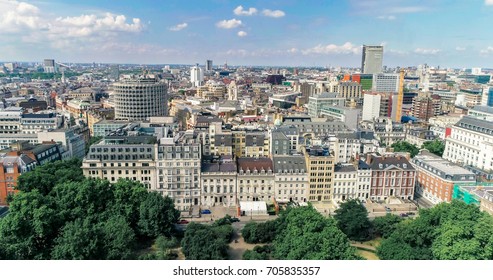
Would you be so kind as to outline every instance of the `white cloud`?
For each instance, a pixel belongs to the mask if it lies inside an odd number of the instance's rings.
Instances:
[[[251,6],[248,10],[244,10],[243,6],[239,5],[241,6],[236,7],[233,11],[235,15],[242,16],[250,16],[254,15],[258,12],[256,8],[252,7]]]
[[[168,28],[168,30],[173,31],[179,31],[186,28],[189,25],[186,23],[182,23],[178,24],[174,26]]]
[[[110,13],[88,14],[84,14],[76,16],[60,17],[53,16],[49,11],[43,10],[34,5],[18,1],[8,1],[0,0],[0,36],[4,35],[0,40],[8,39],[11,34],[16,34],[16,38],[21,42],[35,44],[42,46],[69,51],[73,51],[94,48],[103,43],[107,42],[109,38],[117,43],[120,35],[124,33],[140,33],[145,27],[139,18],[133,18],[129,21],[125,15],[118,15]]]
[[[489,6],[493,6],[493,0],[485,0],[485,5]]]
[[[120,32],[140,32],[144,27],[139,18],[133,18],[129,23],[125,15],[118,15],[107,13],[100,15],[90,14],[71,17],[61,17],[55,18],[47,16],[45,12],[41,12],[39,8],[33,5],[22,2],[14,1],[0,1],[0,33],[21,33],[25,36],[42,37],[36,35],[42,35],[52,39],[68,37],[89,36],[101,36],[105,37],[109,36],[116,35]]]
[[[247,32],[243,31],[240,31],[236,34],[240,37],[244,37],[247,36]]]
[[[393,55],[400,56],[408,55],[409,53],[410,52],[400,50],[390,49],[388,50],[385,51],[385,52]]]
[[[464,47],[457,46],[455,49],[457,51],[464,51],[467,49]]]
[[[381,15],[383,16],[378,16],[377,19],[386,20],[394,20],[397,18],[393,15]]]
[[[299,52],[300,51],[296,48],[290,48],[292,49],[288,49],[287,52],[289,54],[294,54]]]
[[[284,12],[280,10],[276,10],[264,9],[262,13],[264,15],[268,17],[278,18],[283,17],[285,16],[285,12]]]
[[[389,13],[404,14],[421,12],[426,10],[426,8],[422,6],[404,6],[400,7],[392,7],[388,9],[388,11]]]
[[[485,49],[483,49],[479,52],[482,54],[488,54],[493,53],[493,46],[489,46]]]
[[[110,33],[115,33],[116,31],[133,32],[140,32],[143,28],[140,18],[133,18],[131,23],[127,23],[126,15],[116,15],[109,13],[105,13],[104,16],[98,16],[93,14],[89,15],[83,15],[74,17],[56,18],[53,27],[58,31],[65,31],[69,33],[72,33],[76,36],[88,36],[94,33],[101,32],[107,35]]]
[[[442,51],[439,49],[428,49],[420,48],[416,48],[414,51],[414,53],[418,54],[427,55],[435,55]]]
[[[232,18],[234,19],[227,20],[223,20],[216,23],[216,26],[219,28],[230,29],[235,28],[241,25],[242,24],[241,20],[239,20]]]
[[[0,1],[0,33],[14,33],[18,32],[31,30],[39,28],[45,28],[46,24],[43,23],[39,12],[39,8],[33,5],[24,2],[12,1]]]
[[[322,45],[320,44],[312,48],[308,49],[302,50],[302,54],[306,55],[315,54],[358,54],[360,51],[360,47],[353,44],[349,42],[347,42],[344,44],[339,46],[334,44]]]
[[[230,50],[226,51],[226,55],[230,56],[234,56],[243,57],[251,55],[247,50],[243,49],[240,49],[236,50]]]

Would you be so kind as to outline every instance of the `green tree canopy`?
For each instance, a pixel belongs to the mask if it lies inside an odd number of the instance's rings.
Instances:
[[[127,259],[136,258],[137,240],[147,240],[161,234],[170,236],[178,215],[170,198],[165,198],[154,192],[148,192],[140,182],[122,180],[112,185],[106,180],[79,178],[78,173],[72,170],[76,162],[72,162],[60,162],[36,168],[30,176],[24,176],[19,193],[13,196],[8,215],[0,221],[0,259]],[[76,169],[80,169],[77,164]]]
[[[181,242],[182,246],[182,250],[187,259],[192,260],[224,260],[228,258],[227,251],[229,247],[229,242],[234,230],[230,224],[220,225],[205,225],[192,222],[187,226],[184,237]]]
[[[28,192],[36,188],[43,195],[47,195],[58,183],[71,182],[82,182],[85,178],[80,167],[82,163],[80,159],[73,158],[69,160],[52,162],[41,166],[36,167],[33,171],[25,173],[18,177],[17,189],[21,191]]]
[[[368,218],[368,214],[366,209],[359,200],[355,199],[351,199],[341,203],[339,208],[335,212],[334,218],[336,219],[338,228],[347,235],[349,239],[359,241],[363,241],[368,240],[371,236],[370,232],[371,228],[371,224]]]
[[[159,193],[151,192],[146,195],[145,199],[140,206],[140,218],[138,222],[139,230],[143,235],[151,237],[156,237],[160,235],[171,236],[173,225],[178,219],[180,215],[179,211],[174,208],[174,203],[170,197],[163,198]]]
[[[394,232],[387,238],[383,240],[377,250],[377,254],[382,259],[441,259],[446,260],[493,259],[493,218],[486,213],[479,211],[478,207],[474,205],[468,205],[460,201],[453,200],[451,203],[441,203],[433,208],[420,211],[419,217],[413,220],[407,220],[398,224]]]
[[[397,215],[387,214],[387,215],[380,217],[376,217],[372,222],[373,234],[376,235],[386,238],[388,237],[396,230],[397,226],[403,219]]]
[[[357,259],[354,248],[350,246],[348,238],[338,229],[334,220],[325,218],[312,207],[304,207],[294,208],[285,216],[286,227],[276,238],[273,243],[274,252],[273,256],[277,259],[298,260],[340,260]]]
[[[248,222],[242,230],[242,235],[246,243],[268,243],[272,242],[275,238],[277,234],[278,228],[280,225],[277,219],[272,221],[260,222],[261,223],[253,222]]]
[[[436,155],[441,157],[443,155],[445,148],[445,142],[439,139],[434,139],[436,140],[424,142],[422,146],[423,149],[427,149],[430,152]]]
[[[409,152],[411,157],[415,157],[419,152],[419,148],[415,145],[409,143],[409,142],[404,141],[401,141],[394,143],[390,146],[394,149],[394,152]]]

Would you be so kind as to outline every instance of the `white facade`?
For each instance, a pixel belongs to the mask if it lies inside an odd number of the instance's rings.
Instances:
[[[157,181],[156,190],[164,196],[170,196],[173,200],[177,209],[183,211],[188,210],[194,205],[200,205],[200,145],[196,143],[166,143],[159,146],[158,150],[157,169]]]
[[[370,193],[371,175],[372,177],[371,169],[364,163],[360,163],[360,165],[357,171],[357,177],[358,177],[356,193],[356,197],[362,201],[366,200],[370,197]]]
[[[492,123],[486,120],[476,119],[469,116],[464,116],[457,124],[452,127],[451,134],[446,140],[446,144],[443,158],[458,164],[470,165],[488,172],[493,170],[493,127]]]
[[[213,206],[225,206],[230,207],[236,205],[236,192],[237,174],[236,170],[228,172],[201,172],[201,205],[212,207]]]
[[[197,63],[197,65],[193,67],[191,67],[190,72],[190,80],[193,85],[193,86],[197,87],[201,86],[204,80],[203,72],[202,68],[199,67]]]
[[[334,174],[333,197],[333,201],[337,203],[345,201],[349,199],[353,199],[357,198],[358,182],[358,173],[353,165],[343,165],[341,166],[336,166]]]
[[[378,74],[374,74],[373,77],[372,90],[376,92],[394,93],[398,92],[399,86],[399,74],[385,74],[382,73]]]
[[[364,94],[363,102],[362,119],[363,121],[368,120],[366,121],[371,121],[375,118],[378,118],[380,113],[380,109],[381,95],[379,94]]]
[[[275,197],[277,201],[285,203],[290,202],[295,202],[299,203],[307,201],[309,185],[309,179],[306,167],[305,159],[302,155],[296,156],[289,156],[286,155],[282,156],[274,156],[273,161],[275,176]]]

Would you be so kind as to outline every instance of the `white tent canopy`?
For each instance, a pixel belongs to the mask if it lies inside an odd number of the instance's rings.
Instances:
[[[267,206],[266,202],[262,201],[240,201],[240,209],[242,214],[246,216],[253,215],[267,215]]]

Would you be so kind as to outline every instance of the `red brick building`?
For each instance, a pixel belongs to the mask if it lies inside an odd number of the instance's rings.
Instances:
[[[6,157],[0,158],[0,205],[6,205],[8,196],[13,194],[16,192],[15,187],[17,183],[17,179],[22,173],[30,171],[36,166],[37,162],[26,155],[22,154],[19,155],[17,152],[9,152]]]
[[[392,154],[383,156],[369,155],[366,162],[370,167],[372,173],[370,191],[370,198],[378,200],[384,200],[390,197],[396,197],[404,199],[413,199],[414,195],[416,175],[416,171],[409,161],[407,157],[402,155]]]

